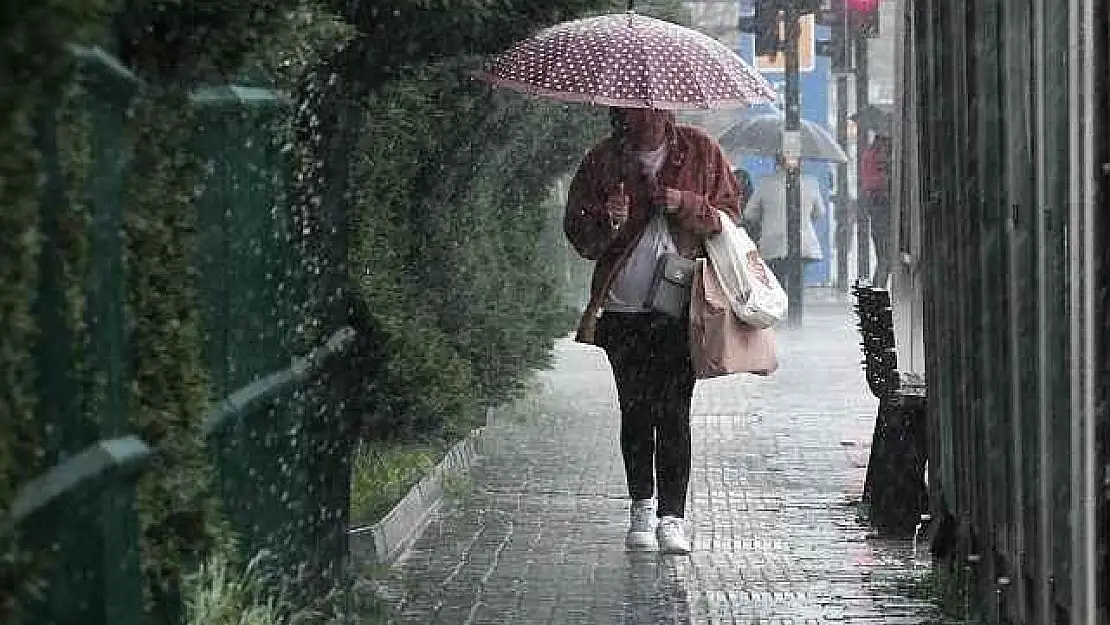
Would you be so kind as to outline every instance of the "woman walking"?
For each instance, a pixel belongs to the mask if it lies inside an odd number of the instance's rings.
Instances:
[[[653,276],[660,258],[672,252],[689,259],[704,255],[703,238],[720,231],[719,210],[739,223],[741,199],[732,170],[716,141],[697,128],[677,124],[673,113],[648,109],[612,109],[613,133],[586,154],[571,185],[565,216],[565,233],[580,255],[596,262],[589,302],[578,328],[577,340],[604,348],[613,369],[621,411],[621,447],[631,504],[627,546],[634,549],[659,549],[666,553],[688,554],[691,548],[684,521],[691,463],[690,407],[695,381],[687,339],[688,320],[652,310],[649,300]]]

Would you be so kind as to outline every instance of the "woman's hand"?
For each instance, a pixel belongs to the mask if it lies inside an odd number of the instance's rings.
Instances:
[[[668,187],[659,186],[654,189],[652,195],[652,202],[653,206],[662,208],[665,214],[676,214],[681,206],[682,194],[679,190]]]

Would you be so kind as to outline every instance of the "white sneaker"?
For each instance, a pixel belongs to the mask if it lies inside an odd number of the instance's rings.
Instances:
[[[656,513],[654,500],[650,499],[634,500],[630,508],[630,527],[626,539],[626,547],[635,550],[653,550],[657,548],[655,533]]]
[[[690,553],[691,549],[690,541],[686,535],[683,519],[672,516],[665,516],[659,520],[657,530],[657,539],[661,553],[684,555]]]

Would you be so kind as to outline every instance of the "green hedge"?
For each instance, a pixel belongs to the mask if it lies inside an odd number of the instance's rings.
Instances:
[[[155,598],[175,585],[182,565],[202,550],[230,540],[210,495],[200,422],[211,400],[202,361],[193,265],[195,224],[194,189],[205,180],[203,170],[191,157],[190,135],[196,130],[187,96],[195,80],[228,79],[222,73],[234,67],[268,71],[279,84],[293,84],[322,46],[334,45],[340,29],[325,14],[303,19],[317,9],[307,2],[260,2],[51,0],[6,4],[1,10],[0,139],[8,148],[0,159],[0,189],[5,207],[0,213],[0,367],[0,414],[6,415],[0,435],[0,509],[6,511],[18,486],[56,460],[43,445],[43,432],[66,427],[93,428],[104,415],[98,413],[97,381],[86,372],[81,347],[88,339],[83,323],[88,221],[84,191],[94,134],[80,101],[89,97],[76,83],[75,63],[66,43],[84,43],[116,49],[122,61],[147,81],[144,93],[127,126],[126,148],[132,155],[123,207],[127,306],[130,323],[126,347],[129,397],[128,421],[133,431],[158,448],[158,464],[140,482],[143,567]],[[63,329],[36,314],[45,231],[40,217],[48,203],[57,215],[49,242],[60,259],[64,301],[58,303],[71,350],[60,374],[72,380],[65,391],[80,394],[59,402],[85,412],[65,415],[66,423],[41,423],[35,354],[40,340]],[[7,534],[0,547],[0,615],[19,617],[14,597],[31,593],[45,560],[17,549]],[[44,163],[35,132],[53,126],[62,185],[44,188]],[[283,7],[302,7],[292,20]]]
[[[526,101],[513,95],[497,94],[467,78],[474,61],[455,61],[425,67],[378,90],[367,99],[355,182],[350,273],[372,321],[378,354],[366,376],[372,435],[385,438],[457,435],[481,421],[480,408],[506,399],[529,369],[546,365],[552,339],[569,331],[574,314],[559,297],[552,259],[540,256],[538,243],[550,222],[550,206],[544,203],[554,178],[567,172],[603,128],[597,110]]]
[[[202,179],[200,166],[187,150],[193,124],[189,102],[178,93],[146,98],[138,107],[133,128],[134,153],[125,207],[125,226],[128,310],[135,323],[130,339],[131,421],[138,435],[161,451],[158,466],[145,473],[140,483],[139,502],[143,520],[143,565],[158,593],[172,592],[178,583],[182,560],[209,547],[219,523],[209,491],[211,478],[200,427],[209,403],[208,375],[202,361],[195,277],[192,267],[196,226],[192,187]]]
[[[352,185],[350,275],[374,335],[374,355],[355,394],[364,407],[369,436],[383,439],[454,438],[482,421],[482,408],[508,399],[529,370],[548,365],[552,340],[567,333],[577,321],[579,298],[567,299],[568,289],[587,283],[588,264],[576,262],[569,247],[550,243],[561,236],[562,207],[549,201],[553,182],[572,173],[583,153],[609,131],[604,109],[532,99],[493,89],[469,78],[481,59],[460,54],[449,59],[408,69],[379,87],[366,99]],[[612,10],[625,5],[604,0],[544,4],[540,2],[488,14],[479,9],[487,4],[474,0],[475,14],[438,16],[401,1],[393,14],[379,13],[381,23],[396,21],[401,31],[427,37],[427,56],[436,57],[444,40],[454,41],[460,49],[480,49],[510,32],[527,32],[524,22],[545,14],[567,19],[576,14]],[[686,15],[678,2],[641,2],[641,11],[682,22]],[[381,48],[391,38],[384,32]]]
[[[81,184],[86,144],[81,121],[72,115],[55,115],[43,109],[42,103],[70,101],[74,95],[68,79],[74,65],[63,43],[97,35],[97,17],[105,4],[94,0],[45,0],[32,3],[5,3],[0,9],[0,104],[0,145],[6,146],[0,158],[0,269],[0,409],[3,426],[0,430],[0,510],[6,510],[20,483],[44,469],[43,434],[38,418],[38,396],[35,353],[42,331],[33,313],[40,279],[42,174],[43,159],[36,144],[35,128],[58,117],[58,142],[71,149],[57,163],[67,182]],[[82,298],[71,288],[84,260],[83,215],[80,206],[57,215],[56,228],[68,245],[58,252],[67,300],[61,303],[58,313],[70,332],[79,333]],[[15,549],[16,537],[6,533],[0,536],[0,621],[19,616],[14,594],[39,584],[43,557]]]
[[[56,460],[44,453],[42,424],[35,351],[46,329],[35,311],[43,237],[43,159],[35,143],[35,124],[56,116],[63,199],[51,245],[57,245],[65,296],[58,309],[72,351],[65,356],[82,427],[98,422],[95,381],[84,370],[84,280],[88,259],[87,164],[94,159],[91,122],[72,103],[84,95],[76,88],[69,42],[102,45],[145,82],[144,91],[127,122],[126,148],[131,154],[123,209],[128,330],[125,346],[128,401],[125,424],[159,450],[158,464],[140,483],[142,561],[152,598],[169,589],[201,551],[232,542],[211,495],[200,421],[213,400],[205,364],[195,263],[197,189],[212,182],[191,153],[196,120],[187,96],[196,84],[242,81],[275,85],[291,95],[304,88],[311,73],[326,78],[353,26],[320,8],[328,3],[303,0],[35,0],[0,7],[0,143],[8,147],[0,161],[0,393],[0,510],[7,509],[18,486]],[[349,16],[364,32],[363,70],[388,80],[360,96],[362,117],[341,131],[358,134],[350,187],[348,271],[369,335],[359,380],[345,404],[366,414],[371,437],[415,440],[454,438],[483,420],[483,408],[510,395],[528,369],[546,365],[552,338],[568,331],[575,316],[560,295],[567,290],[551,268],[566,266],[549,243],[559,207],[548,203],[549,188],[606,129],[598,110],[528,101],[473,83],[466,73],[478,63],[473,52],[488,52],[540,25],[616,4],[598,0],[444,3],[434,6],[413,0],[379,5],[385,13]],[[35,579],[32,564],[7,542],[0,544],[0,613],[12,609],[11,597]],[[291,115],[274,128],[275,147],[303,160],[315,157],[296,140]],[[305,345],[325,331],[317,302],[303,302]]]

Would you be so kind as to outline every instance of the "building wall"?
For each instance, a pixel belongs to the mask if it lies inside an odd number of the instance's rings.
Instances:
[[[924,373],[926,369],[924,338],[924,317],[923,282],[921,272],[921,220],[920,169],[916,140],[918,125],[916,110],[917,97],[913,42],[907,31],[912,16],[909,7],[912,0],[898,0],[895,9],[887,13],[892,18],[888,33],[893,32],[892,67],[901,68],[900,72],[892,72],[895,127],[892,180],[892,234],[895,238],[893,249],[898,251],[893,268],[892,295],[899,367],[904,370]]]
[[[1106,566],[1107,538],[1110,496],[1096,467],[1107,467],[1105,435],[1108,399],[1106,344],[1098,326],[1107,319],[1104,244],[1107,227],[1097,199],[1093,173],[1102,161],[1093,155],[1110,142],[1093,134],[1105,129],[1110,90],[1094,77],[1106,75],[1106,32],[1105,13],[1090,17],[1091,0],[912,0],[916,85],[903,91],[916,96],[916,171],[906,172],[920,179],[920,275],[923,282],[928,375],[929,480],[936,503],[932,515],[957,530],[947,546],[953,562],[978,554],[977,577],[989,581],[1005,577],[1016,582],[1009,589],[987,584],[978,586],[986,623],[1107,623]],[[1110,196],[1110,182],[1097,192]]]

